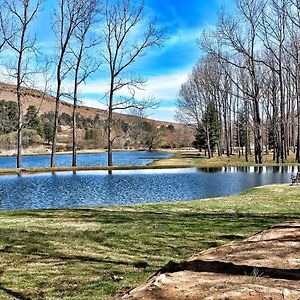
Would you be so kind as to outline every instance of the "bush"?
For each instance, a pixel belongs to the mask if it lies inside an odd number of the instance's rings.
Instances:
[[[22,143],[24,147],[27,147],[32,146],[37,144],[41,144],[43,143],[43,139],[42,138],[38,133],[36,130],[32,129],[24,129],[23,132],[22,139]]]

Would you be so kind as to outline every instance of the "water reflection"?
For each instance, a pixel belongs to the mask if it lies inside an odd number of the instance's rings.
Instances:
[[[222,172],[223,170],[223,168],[221,167],[217,167],[211,168],[207,167],[205,168],[197,168],[198,171],[205,173],[211,173]]]
[[[283,167],[237,167],[212,169],[202,168],[179,169],[115,171],[110,175],[105,171],[91,171],[25,175],[19,176],[0,176],[0,209],[28,209],[57,208],[93,206],[118,205],[199,199],[203,198],[224,196],[238,193],[248,188],[261,185],[276,183],[285,183],[290,182],[290,175],[298,170],[294,167]]]
[[[214,173],[219,172],[228,173],[236,172],[257,173],[261,173],[259,174],[266,173],[296,173],[300,170],[300,166],[242,166],[240,167],[229,167],[209,168],[198,168],[196,169],[200,172],[207,173]]]

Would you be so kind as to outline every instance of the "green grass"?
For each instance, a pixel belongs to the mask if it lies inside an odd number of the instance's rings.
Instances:
[[[214,168],[223,167],[228,167],[251,166],[282,166],[299,165],[295,159],[295,155],[293,154],[290,155],[285,163],[281,163],[277,164],[273,159],[272,155],[263,155],[263,164],[256,164],[255,161],[254,155],[249,155],[249,160],[247,163],[244,156],[239,157],[237,154],[228,157],[224,155],[219,158],[216,154],[213,158],[209,159],[202,154],[200,155],[199,151],[173,151],[174,156],[171,158],[167,158],[154,161],[149,165],[159,167],[157,166],[165,167],[169,166],[176,167],[174,166],[197,167],[210,167]]]
[[[279,185],[257,188],[246,191],[240,195],[210,200],[121,207],[112,207],[89,209],[22,211],[8,211],[0,213],[0,299],[90,299],[109,299],[121,291],[125,291],[144,281],[159,268],[171,260],[179,261],[204,249],[248,237],[254,233],[286,220],[300,219],[300,186]]]
[[[113,166],[109,167],[105,166],[91,166],[69,167],[40,167],[30,168],[8,169],[0,169],[0,176],[3,175],[7,175],[28,174],[41,173],[62,172],[66,172],[89,171],[101,171],[128,170],[142,170],[161,169],[184,168],[188,168],[190,167],[185,165],[179,166],[178,165],[172,166],[160,166],[146,165],[136,166],[132,165],[134,166]]]

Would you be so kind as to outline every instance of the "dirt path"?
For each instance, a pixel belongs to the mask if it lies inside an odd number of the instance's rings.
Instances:
[[[269,300],[285,299],[290,300],[300,300],[300,222],[288,222],[257,234],[241,242],[233,242],[227,245],[203,251],[178,264],[171,262],[161,269],[144,284],[136,288],[120,299],[159,300],[198,300],[202,299],[211,300],[229,300],[237,299],[250,300],[254,299]]]

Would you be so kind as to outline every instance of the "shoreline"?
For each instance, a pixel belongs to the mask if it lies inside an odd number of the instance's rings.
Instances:
[[[264,167],[300,167],[300,164],[291,159],[284,163],[277,163],[271,160],[267,156],[265,161],[261,164],[256,164],[253,160],[246,162],[234,155],[230,159],[226,156],[216,157],[209,159],[207,157],[199,156],[191,157],[186,155],[194,154],[199,155],[198,150],[188,149],[157,149],[152,151],[148,151],[145,149],[115,149],[112,153],[121,152],[157,152],[168,153],[172,155],[170,158],[157,158],[145,165],[112,166],[113,167],[103,166],[80,166],[74,167],[70,166],[48,167],[23,167],[19,169],[15,168],[0,169],[0,175],[16,175],[42,173],[65,172],[88,171],[102,171],[125,170],[143,170],[176,169],[199,168],[221,168],[244,167],[253,167],[257,168]],[[85,154],[107,154],[107,149],[91,149],[89,150],[82,150],[77,152],[78,155]],[[40,152],[32,153],[26,152],[22,156],[47,156],[51,153],[42,153]],[[62,152],[57,152],[57,155],[71,155],[73,151],[64,151]],[[0,153],[0,158],[11,157],[13,155]]]
[[[77,167],[57,167],[49,168],[51,167],[39,168],[31,168],[9,169],[0,169],[0,175],[13,175],[32,174],[45,173],[66,172],[89,171],[115,171],[138,170],[143,170],[176,169],[187,169],[192,167],[184,165],[172,166],[164,166],[140,165],[138,166],[114,166],[110,167],[104,166],[94,166],[96,167],[91,166],[85,167],[87,166]]]
[[[77,154],[96,154],[107,153],[107,149],[89,149],[87,150],[81,150],[77,151]],[[51,151],[39,151],[37,152],[30,151],[22,153],[22,156],[42,156],[51,155]],[[0,150],[0,157],[16,157],[16,153],[14,151],[6,150]],[[138,151],[136,152],[143,151],[148,151],[144,149],[114,149],[113,152],[133,152]],[[57,152],[56,155],[68,155],[72,154],[72,151],[60,151],[62,152]],[[161,150],[156,150],[159,151]],[[5,152],[7,153],[2,153]]]
[[[198,150],[192,149],[160,149],[160,148],[150,151],[147,149],[137,148],[139,149],[113,149],[113,152],[164,152],[168,153],[175,154],[183,152],[187,153],[194,152],[198,153]],[[50,149],[45,149],[37,150],[33,148],[31,149],[26,149],[22,154],[22,156],[31,156],[48,155],[52,154]],[[107,153],[107,149],[82,149],[84,150],[79,150],[78,149],[77,154],[90,154]],[[14,150],[0,150],[0,157],[16,157],[16,151]],[[72,154],[72,151],[60,151],[55,153],[58,155],[68,155]]]

